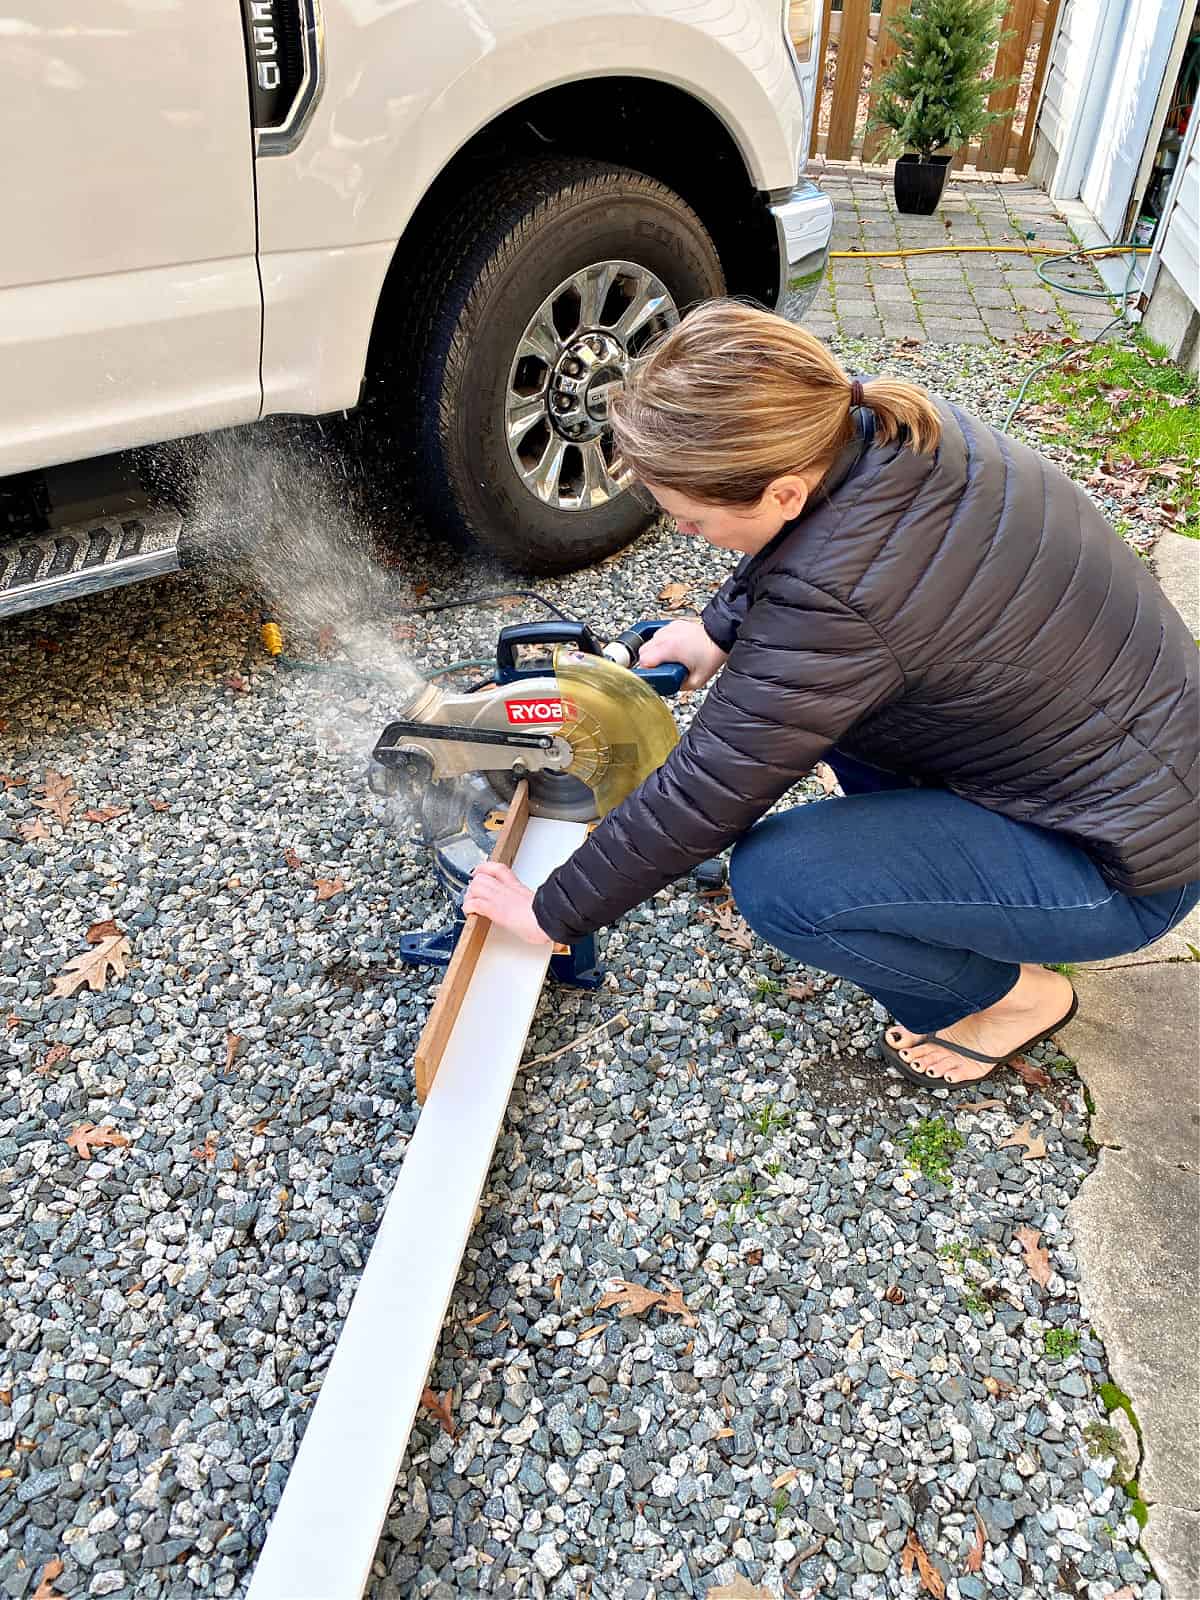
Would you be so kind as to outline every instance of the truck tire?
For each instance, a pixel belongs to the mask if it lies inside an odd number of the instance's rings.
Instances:
[[[426,274],[415,324],[416,491],[432,523],[474,538],[517,570],[561,573],[597,560],[628,544],[650,521],[646,501],[629,492],[628,479],[609,472],[613,450],[604,418],[610,387],[620,384],[632,358],[692,305],[725,291],[722,268],[712,240],[695,212],[664,184],[629,169],[583,160],[546,160],[511,168],[466,197],[449,227],[438,231],[441,259]]]

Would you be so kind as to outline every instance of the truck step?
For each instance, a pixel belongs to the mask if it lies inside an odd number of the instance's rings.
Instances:
[[[181,566],[179,546],[181,515],[172,507],[156,506],[118,515],[100,516],[33,535],[11,537],[0,542],[0,620],[64,600],[177,570]]]

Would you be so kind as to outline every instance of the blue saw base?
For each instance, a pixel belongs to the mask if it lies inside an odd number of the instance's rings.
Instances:
[[[399,958],[407,964],[445,967],[451,958],[464,925],[464,919],[460,916],[439,930],[404,933],[399,941]],[[568,952],[552,955],[550,963],[550,976],[563,985],[594,991],[601,986],[605,970],[597,963],[595,935],[590,935],[569,948]]]

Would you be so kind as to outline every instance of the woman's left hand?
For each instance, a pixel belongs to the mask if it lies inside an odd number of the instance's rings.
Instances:
[[[512,932],[532,945],[548,945],[554,943],[537,923],[532,910],[533,891],[522,884],[509,867],[486,860],[474,869],[463,903],[465,912],[480,914],[496,925]]]

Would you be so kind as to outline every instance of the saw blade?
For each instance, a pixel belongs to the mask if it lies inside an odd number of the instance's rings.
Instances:
[[[585,784],[595,797],[597,816],[602,817],[612,810],[660,766],[678,741],[678,730],[672,714],[660,696],[632,672],[604,658],[558,646],[553,657],[554,673],[559,687],[563,720],[560,732],[574,754],[567,773]]]

